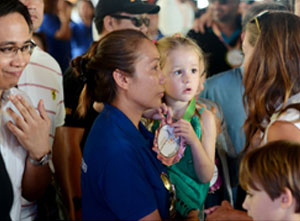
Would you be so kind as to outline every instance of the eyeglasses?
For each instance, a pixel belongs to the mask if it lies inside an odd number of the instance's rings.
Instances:
[[[126,19],[131,20],[132,24],[136,27],[140,27],[144,24],[148,27],[150,23],[150,19],[149,18],[141,17],[133,17],[129,16],[117,15],[110,15],[111,17],[119,19]]]
[[[164,186],[168,191],[170,195],[170,199],[169,216],[171,218],[175,217],[176,213],[175,206],[176,196],[176,192],[175,187],[171,182],[167,174],[163,172],[162,172],[160,176],[162,181],[163,181]]]
[[[257,30],[258,28],[259,33],[261,32],[261,28],[260,23],[262,19],[265,15],[269,14],[269,11],[267,10],[265,10],[261,12],[253,18],[250,22],[250,23],[255,24],[256,24]]]
[[[36,44],[32,42],[29,42],[20,47],[14,46],[6,46],[0,47],[0,54],[1,54],[7,57],[12,57],[16,55],[19,50],[22,54],[23,55],[31,55],[33,51],[33,50],[36,46]]]

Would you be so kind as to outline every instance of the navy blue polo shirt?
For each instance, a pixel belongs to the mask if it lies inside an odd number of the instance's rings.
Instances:
[[[139,131],[123,113],[113,106],[105,104],[105,107],[94,123],[87,140],[83,155],[81,182],[82,194],[82,219],[115,220],[137,220],[151,213],[157,208],[162,218],[168,218],[168,194],[159,175],[163,172],[167,172],[165,168],[157,158],[155,153],[151,150],[152,146],[153,136],[140,122],[139,127]]]

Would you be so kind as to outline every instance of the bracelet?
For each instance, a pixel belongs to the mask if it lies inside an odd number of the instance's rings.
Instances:
[[[30,162],[31,163],[36,166],[42,166],[48,163],[49,163],[50,159],[51,161],[52,155],[51,150],[50,152],[44,155],[41,159],[42,160],[36,160],[32,158],[29,155],[28,158]]]

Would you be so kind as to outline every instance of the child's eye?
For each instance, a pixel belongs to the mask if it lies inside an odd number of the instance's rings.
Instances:
[[[175,73],[173,74],[177,75],[181,75],[182,74],[182,70],[177,70],[173,72]]]
[[[193,68],[191,71],[192,74],[198,73],[198,69],[197,68]]]

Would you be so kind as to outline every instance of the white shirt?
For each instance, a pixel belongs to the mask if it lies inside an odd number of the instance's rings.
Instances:
[[[12,88],[8,90],[3,92],[1,99],[0,118],[0,150],[3,157],[6,168],[12,183],[14,197],[13,204],[11,209],[10,214],[12,220],[20,220],[21,209],[22,179],[24,171],[27,152],[19,143],[15,136],[10,132],[6,125],[9,120],[12,120],[6,111],[7,108],[10,107],[17,113],[20,115],[14,106],[8,99],[8,94],[20,94],[24,96],[29,102],[30,100],[23,92],[15,88]]]
[[[265,131],[264,136],[262,143],[262,145],[267,143],[268,138],[267,137],[268,131],[270,127],[274,122],[279,121],[285,121],[293,123],[300,131],[300,114],[299,110],[293,108],[289,108],[283,113],[279,116],[276,114],[273,115],[270,122],[267,127]],[[298,93],[289,98],[287,104],[284,106],[287,106],[291,104],[300,103],[300,93]]]

